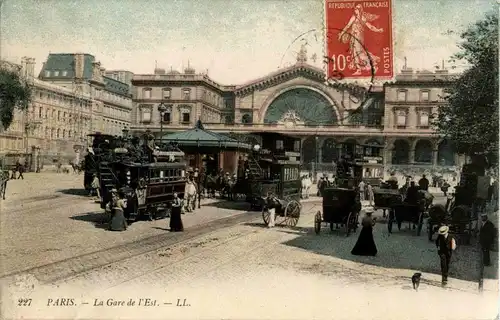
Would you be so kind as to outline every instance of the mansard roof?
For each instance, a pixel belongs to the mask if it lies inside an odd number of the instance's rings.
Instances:
[[[38,77],[40,80],[53,82],[62,81],[70,81],[74,79],[76,75],[75,68],[75,53],[50,53],[40,72]],[[106,90],[121,95],[129,96],[129,85],[125,83],[106,76],[103,76],[104,85]],[[84,54],[83,79],[88,81],[92,79],[93,69],[93,63],[97,61],[94,56],[90,54]],[[46,71],[50,71],[50,76],[46,77]],[[58,71],[57,77],[53,72]]]
[[[236,86],[235,93],[243,95],[254,90],[261,89],[266,87],[275,85],[277,83],[282,82],[295,77],[299,75],[323,82],[325,81],[325,72],[321,69],[306,63],[298,63],[289,67],[280,69],[274,72],[270,73],[263,77],[259,78],[238,86]]]

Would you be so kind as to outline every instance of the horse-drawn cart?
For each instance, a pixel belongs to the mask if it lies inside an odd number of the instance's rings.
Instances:
[[[392,227],[393,223],[397,223],[399,231],[400,230],[403,222],[408,222],[411,226],[413,223],[413,229],[417,229],[416,230],[418,237],[421,233],[421,231],[423,226],[424,220],[428,215],[428,211],[433,202],[433,198],[432,194],[427,191],[419,190],[418,193],[417,203],[409,203],[405,201],[400,203],[396,203],[391,206],[389,211],[388,228],[388,232],[392,234]]]
[[[316,213],[314,221],[314,227],[316,234],[320,234],[322,223],[329,223],[330,227],[330,231],[334,229],[334,223],[338,228],[339,224],[344,229],[347,236],[353,231],[354,233],[357,229],[358,225],[359,212],[361,211],[361,205],[358,193],[356,189],[336,188],[326,188],[323,192],[323,212],[319,211]]]
[[[403,197],[401,193],[397,189],[379,188],[374,188],[373,195],[374,193],[374,210],[382,209],[384,218],[386,215],[386,211],[392,212],[392,206],[397,205],[403,203]]]

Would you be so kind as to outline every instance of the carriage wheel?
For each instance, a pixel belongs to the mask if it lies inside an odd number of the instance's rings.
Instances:
[[[425,212],[423,211],[421,212],[420,213],[418,219],[417,232],[417,236],[420,236],[421,234],[421,233],[423,226],[423,221]]]
[[[299,202],[295,200],[291,200],[287,205],[285,209],[285,221],[286,225],[294,227],[297,225],[300,215],[301,210],[301,206]]]
[[[388,225],[387,225],[388,227],[388,231],[390,235],[392,232],[392,227],[395,215],[394,211],[392,210],[394,209],[389,209]]]
[[[349,236],[352,229],[353,231],[354,229],[355,217],[357,216],[354,212],[350,212],[348,216],[346,221],[345,222],[345,226],[346,236]]]
[[[318,211],[315,216],[314,221],[314,229],[316,234],[319,234],[321,230],[322,216],[320,211]]]
[[[267,207],[263,207],[262,212],[262,217],[265,224],[268,225],[270,220],[270,213]]]

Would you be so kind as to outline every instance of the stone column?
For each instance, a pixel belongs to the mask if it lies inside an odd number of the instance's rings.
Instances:
[[[435,148],[432,152],[432,166],[435,167],[439,165],[438,160],[439,160],[438,157],[438,150],[436,149]]]
[[[413,146],[412,145],[409,151],[409,164],[414,164],[415,160],[415,147]]]

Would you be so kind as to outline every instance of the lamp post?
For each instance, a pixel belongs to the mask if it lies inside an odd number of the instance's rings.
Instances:
[[[162,144],[163,132],[163,118],[165,111],[166,113],[167,108],[163,102],[161,102],[158,106],[158,108],[157,108],[160,114],[160,144]]]
[[[125,138],[127,138],[129,133],[129,129],[126,127],[125,126],[122,130],[123,136]]]
[[[315,136],[315,160],[314,173],[313,182],[316,183],[317,181],[318,169],[318,165],[319,147],[319,137],[317,136]]]

